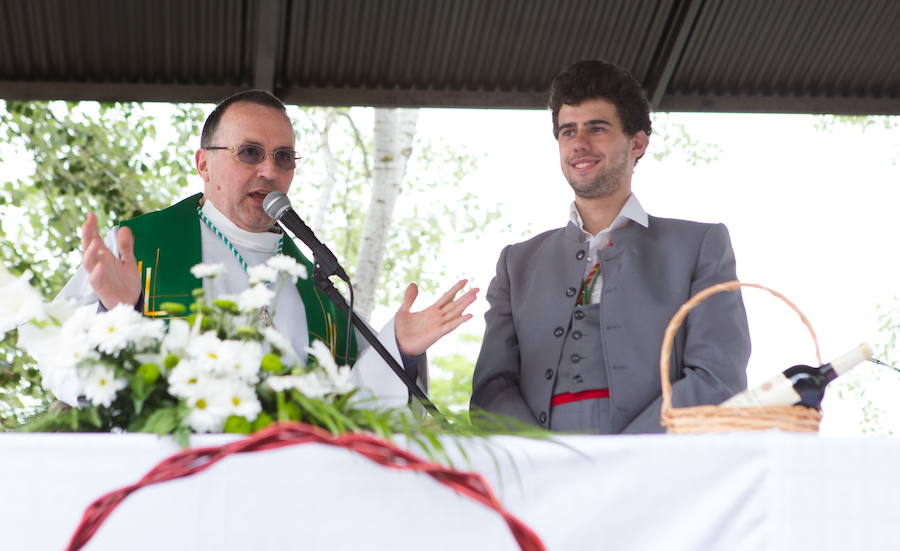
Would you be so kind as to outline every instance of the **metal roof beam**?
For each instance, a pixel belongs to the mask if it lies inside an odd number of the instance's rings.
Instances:
[[[661,47],[648,72],[650,76],[647,80],[649,84],[646,88],[652,111],[658,110],[671,78],[685,48],[687,41],[701,10],[704,0],[685,0],[676,5],[672,19],[671,29],[664,38]]]
[[[281,0],[256,0],[256,21],[254,37],[254,53],[252,70],[253,74],[252,82],[255,89],[262,89],[273,93],[275,86],[275,74],[277,54],[283,47],[279,24],[283,10],[283,4]]]

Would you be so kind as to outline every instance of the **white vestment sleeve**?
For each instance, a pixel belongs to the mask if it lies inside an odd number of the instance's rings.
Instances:
[[[54,299],[55,301],[67,299],[74,300],[77,305],[98,304],[99,300],[89,282],[89,275],[83,265],[78,268],[73,276]],[[104,242],[111,252],[118,257],[117,233],[118,227],[113,227],[105,238]]]
[[[360,389],[357,396],[362,406],[372,408],[394,408],[406,406],[409,400],[409,392],[405,385],[394,372],[372,347],[368,346],[364,339],[360,338],[361,347],[366,346],[355,363],[351,372],[353,381]],[[392,317],[376,336],[395,360],[403,367],[403,362],[395,334],[395,325]],[[424,361],[420,363],[417,381],[420,387],[424,386],[420,381],[427,381],[427,368]]]

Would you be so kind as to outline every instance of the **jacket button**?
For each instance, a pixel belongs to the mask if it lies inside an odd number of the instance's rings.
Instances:
[[[556,337],[560,337],[563,335],[564,331],[565,330],[561,327],[558,327],[554,329],[553,334]]]
[[[577,320],[582,320],[585,316],[584,312],[581,310],[576,310],[574,314],[574,318]]]
[[[545,377],[547,380],[551,380],[552,379],[554,374],[552,369],[547,369],[545,373]]]
[[[580,362],[582,358],[577,354],[572,354],[570,357],[571,362],[574,363],[578,363]]]
[[[575,295],[576,291],[577,290],[573,287],[570,287],[566,289],[566,295],[567,297],[571,297]]]
[[[577,383],[582,383],[583,381],[583,377],[580,375],[575,375],[574,380]]]
[[[579,250],[576,254],[576,259],[578,260],[583,260],[586,254],[584,250]]]
[[[581,332],[576,330],[572,334],[572,338],[576,340],[580,339],[582,337],[582,333]]]
[[[547,420],[547,416],[546,412],[541,412],[539,415],[539,421],[541,424],[545,424]]]

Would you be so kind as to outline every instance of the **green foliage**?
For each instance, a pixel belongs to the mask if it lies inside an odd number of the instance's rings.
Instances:
[[[900,372],[895,368],[870,364],[862,364],[840,378],[829,386],[829,392],[834,392],[837,398],[845,402],[849,411],[856,413],[855,421],[860,433],[870,435],[894,435],[898,424],[895,402],[896,391],[900,391]],[[885,364],[900,367],[900,341],[900,298],[894,297],[892,301],[877,308],[877,316],[880,324],[878,338],[874,344],[874,358]]]
[[[660,161],[676,153],[684,155],[688,164],[695,166],[701,163],[709,164],[718,159],[722,152],[721,147],[715,143],[702,141],[691,134],[683,124],[672,122],[669,117],[669,113],[652,113],[653,145],[650,153],[655,160]]]
[[[885,116],[871,115],[867,116],[853,115],[816,115],[814,121],[814,128],[821,132],[845,132],[849,130],[855,130],[863,134],[869,130],[883,130],[892,131],[900,129],[900,116]],[[900,142],[895,142],[894,152],[891,158],[892,164],[897,165],[900,160]]]
[[[453,354],[430,358],[430,397],[438,406],[453,412],[463,412],[468,409],[472,388],[472,380],[474,369],[474,363],[472,359],[477,355],[482,339],[481,335],[466,334],[462,333],[456,336],[458,343]]]
[[[873,128],[883,128],[888,130],[892,130],[900,127],[900,117],[892,116],[875,116],[845,115],[816,115],[814,123],[815,129],[819,131],[835,131],[848,128],[857,128],[864,132],[868,129]]]
[[[96,213],[101,228],[169,204],[185,186],[191,169],[188,139],[195,135],[203,113],[194,106],[172,106],[164,137],[157,116],[141,105],[133,103],[0,102],[0,143],[5,143],[4,157],[28,162],[30,173],[27,177],[0,181],[0,262],[15,274],[32,271],[32,285],[46,297],[55,296],[80,263],[80,227],[89,209]],[[39,376],[32,360],[15,348],[16,331],[10,331],[0,343],[0,425],[10,427],[21,421],[21,413],[48,400],[39,386]]]
[[[381,278],[376,293],[376,304],[396,305],[402,298],[407,282],[418,282],[421,292],[428,294],[463,274],[458,267],[448,267],[440,257],[442,249],[453,243],[459,243],[476,238],[479,234],[509,228],[497,207],[484,204],[475,194],[463,188],[464,178],[477,167],[477,158],[464,149],[451,147],[438,141],[416,137],[392,223]],[[371,185],[371,159],[374,148],[373,134],[359,123],[365,113],[354,108],[352,117],[349,109],[302,108],[294,118],[295,127],[300,130],[299,150],[317,151],[321,149],[319,133],[330,113],[338,113],[331,135],[331,147],[335,154],[337,188],[329,206],[328,226],[315,229],[345,262],[352,277],[363,232]],[[295,179],[294,189],[303,190],[296,198],[302,212],[315,212],[326,170],[320,155],[305,160]]]

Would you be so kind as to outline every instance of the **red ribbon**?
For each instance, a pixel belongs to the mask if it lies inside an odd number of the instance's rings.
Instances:
[[[261,451],[306,443],[318,443],[340,447],[356,452],[377,463],[388,468],[424,473],[457,492],[497,512],[503,517],[522,551],[545,551],[542,542],[529,527],[506,510],[494,494],[481,474],[460,472],[425,460],[393,444],[371,434],[353,433],[334,435],[322,429],[301,423],[274,424],[247,438],[220,446],[185,450],[175,454],[160,462],[137,482],[101,496],[87,507],[67,547],[67,551],[77,551],[87,544],[105,520],[127,496],[143,487],[195,474],[204,470],[231,454]]]

